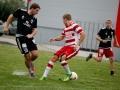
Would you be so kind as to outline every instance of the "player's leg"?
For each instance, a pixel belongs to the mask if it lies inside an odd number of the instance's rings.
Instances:
[[[67,81],[70,80],[70,77],[72,73],[68,64],[67,60],[68,60],[73,57],[79,52],[77,51],[76,51],[74,47],[68,47],[70,46],[66,47],[64,55],[62,55],[61,60],[61,65],[64,69],[67,75],[66,79],[65,77],[63,81]]]
[[[68,60],[75,56],[78,52],[79,51],[76,51],[74,47],[67,46],[65,49],[64,53],[65,54],[61,56],[61,67],[62,65],[64,69],[66,73],[66,74],[71,75],[71,71],[68,64],[67,60]]]
[[[104,49],[98,49],[98,56],[94,56],[93,54],[89,54],[89,55],[86,59],[86,61],[89,61],[92,57],[95,61],[100,62],[102,61],[102,58],[104,54]]]
[[[110,75],[114,75],[115,71],[115,69],[114,60],[113,55],[114,57],[113,52],[111,48],[110,49],[106,49],[105,54],[106,57],[109,58],[110,64]]]
[[[26,41],[26,38],[22,37],[16,37],[16,39],[17,45],[22,54],[24,54],[25,62],[26,67],[27,67],[29,72],[30,72],[31,62],[31,54],[29,52]]]
[[[35,67],[34,66],[33,61],[37,59],[38,55],[38,50],[33,50],[30,52],[31,54],[32,66],[32,71],[35,71]]]
[[[71,75],[71,71],[68,64],[67,59],[66,61],[67,56],[65,55],[63,55],[61,59],[61,65],[64,69],[67,75]]]
[[[94,56],[92,57],[95,61],[100,62],[102,61],[102,57],[104,56],[97,56],[99,57]]]
[[[28,69],[29,73],[31,77],[34,77],[34,71],[32,70],[33,66],[31,58],[31,53],[26,53],[28,54],[24,54],[25,60],[25,64]]]
[[[46,78],[48,75],[50,71],[53,67],[54,63],[59,59],[59,57],[63,55],[66,47],[65,46],[63,47],[55,53],[55,54],[49,61],[44,72],[42,77],[39,79],[42,80],[46,79]]]
[[[49,73],[53,67],[55,62],[60,58],[56,55],[54,55],[49,61],[46,67],[42,77],[41,76],[40,80],[45,80],[48,76]]]
[[[110,62],[110,75],[114,75],[115,71],[115,67],[113,58],[111,58],[113,57],[109,58]]]
[[[38,50],[36,45],[34,41],[33,43],[33,39],[28,39],[27,37],[26,44],[27,42],[27,47],[29,51],[29,57],[31,58],[27,58],[26,56],[26,61],[27,59],[26,63],[29,63],[30,66],[29,71],[31,76],[35,76],[35,68],[33,62],[33,61],[37,59],[38,55]]]
[[[31,60],[33,61],[37,59],[38,57],[38,50],[34,50],[32,51],[31,52]]]
[[[64,54],[61,58],[61,65],[64,69],[66,73],[67,77],[63,79],[65,80],[62,81],[66,81],[70,80],[70,77],[72,73],[68,64],[67,59],[66,61],[67,56],[65,55]]]
[[[36,44],[33,38],[32,40],[30,39],[28,39],[28,44],[27,45],[29,50],[31,54],[31,60],[33,61],[37,59],[38,55],[38,49]]]
[[[33,62],[38,56],[38,50],[33,50],[32,52],[31,50],[28,56],[25,56],[26,60],[26,62],[25,60],[26,65],[30,65],[29,68],[30,75],[34,77],[35,75],[35,67],[33,63]]]
[[[93,56],[93,54],[89,54],[87,58],[86,57],[86,61],[89,61]]]

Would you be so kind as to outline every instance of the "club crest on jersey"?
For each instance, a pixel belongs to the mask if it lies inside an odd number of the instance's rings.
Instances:
[[[33,19],[31,19],[31,23],[33,23]]]
[[[109,39],[111,39],[109,35],[108,38]]]
[[[111,32],[111,35],[113,35],[113,32]]]
[[[22,16],[22,19],[24,19],[24,16]]]
[[[29,21],[25,21],[27,22],[23,23],[25,26],[30,27],[32,26],[30,25]]]

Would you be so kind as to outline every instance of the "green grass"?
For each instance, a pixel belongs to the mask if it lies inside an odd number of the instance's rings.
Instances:
[[[44,81],[39,81],[39,79],[41,76],[43,72],[48,61],[53,54],[54,53],[48,52],[40,51],[39,57],[35,62],[36,70],[37,74],[36,78],[32,79],[29,78],[29,76],[22,76],[12,75],[13,71],[19,70],[26,71],[27,71],[24,64],[24,59],[22,55],[20,53],[17,47],[9,45],[4,44],[0,44],[0,90],[120,90],[120,64],[119,62],[115,62],[116,68],[116,76],[113,76],[113,77],[109,75],[109,66],[108,61],[104,61],[100,63],[98,63],[92,60],[88,62],[85,61],[85,58],[77,57],[74,58],[69,61],[69,63],[71,70],[76,72],[77,73],[79,77],[78,80],[71,81],[67,82],[63,82],[58,80],[59,77],[64,77],[64,71],[60,65],[59,61],[55,64],[54,68],[49,75],[49,76],[48,80]]]

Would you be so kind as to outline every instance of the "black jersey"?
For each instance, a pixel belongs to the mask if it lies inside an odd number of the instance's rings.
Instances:
[[[37,19],[33,16],[28,14],[26,10],[22,9],[19,9],[13,13],[13,16],[17,18],[17,32],[15,33],[23,35],[27,36],[25,35],[30,34],[31,34],[33,29],[33,28],[37,28]]]
[[[113,38],[115,34],[114,30],[111,28],[112,29],[104,28],[102,29],[98,32],[98,36],[102,39],[104,40],[108,40],[107,43],[104,43],[100,41],[99,46],[99,48],[107,48],[111,47],[111,43]]]

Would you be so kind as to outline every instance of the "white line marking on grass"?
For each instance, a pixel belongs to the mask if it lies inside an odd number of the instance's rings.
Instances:
[[[13,71],[12,75],[24,76],[29,74],[28,73],[28,72],[16,70],[17,71]]]

